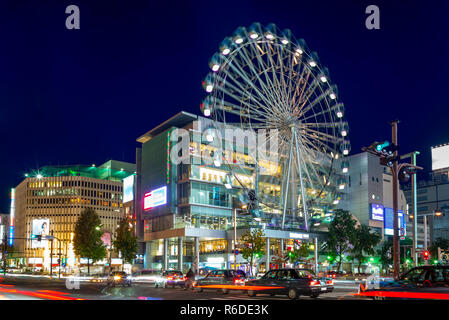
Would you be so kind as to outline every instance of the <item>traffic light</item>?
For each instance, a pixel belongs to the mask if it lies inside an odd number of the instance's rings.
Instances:
[[[429,252],[430,251],[427,250],[423,251],[423,256],[424,260],[428,260],[430,256]]]

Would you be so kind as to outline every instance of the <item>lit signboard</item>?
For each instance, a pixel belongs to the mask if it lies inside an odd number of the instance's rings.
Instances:
[[[432,164],[432,170],[437,170],[445,168],[449,168],[449,144],[443,146],[435,147],[431,148]]]
[[[15,190],[13,187],[11,190],[10,215],[10,217],[9,244],[11,247],[13,244],[14,235],[15,221]]]
[[[165,205],[167,202],[167,187],[165,186],[160,188],[159,188],[145,194],[144,197],[144,210],[148,210],[154,207]]]
[[[34,248],[43,248],[47,247],[48,243],[48,240],[46,240],[46,237],[49,236],[49,228],[50,220],[48,219],[33,219],[32,222],[32,238],[36,240],[32,240],[31,247]],[[37,237],[37,236],[41,236],[41,241],[37,240]]]
[[[370,218],[371,220],[384,221],[384,208],[382,205],[378,204],[371,204],[371,216]]]
[[[123,180],[123,203],[125,203],[133,200],[134,198],[134,175],[131,175],[124,179]]]
[[[4,229],[5,226],[4,225],[0,225],[0,244],[3,243],[4,235],[5,230]]]
[[[296,233],[291,233],[289,234],[290,238],[296,239],[300,238],[298,239],[308,239],[309,237],[309,235],[308,234]]]
[[[384,213],[385,218],[384,221],[384,233],[387,235],[393,235],[394,231],[393,224],[394,219],[393,218],[393,209],[391,208],[385,208]],[[398,230],[399,234],[402,227],[404,230],[403,236],[404,235],[405,237],[406,233],[406,224],[404,214],[400,209],[398,212]]]

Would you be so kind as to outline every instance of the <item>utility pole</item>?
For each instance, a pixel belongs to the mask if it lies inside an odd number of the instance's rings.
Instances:
[[[399,275],[400,259],[399,237],[398,230],[398,164],[397,159],[393,163],[392,169],[393,203],[393,247],[394,277],[396,280]],[[398,144],[397,125],[400,121],[396,120],[391,122],[392,128],[392,143],[397,146]],[[398,152],[399,151],[395,150],[393,156],[396,157],[398,156]]]
[[[414,265],[416,267],[418,266],[418,262],[417,241],[418,234],[417,221],[417,182],[416,173],[413,173],[411,178],[411,199],[412,205],[413,227],[413,232],[412,234],[413,238],[412,253]],[[415,151],[408,154],[404,155],[399,158],[403,159],[411,157],[411,163],[414,166],[416,166],[416,156],[420,154],[420,151]]]
[[[3,251],[2,255],[3,261],[3,272],[5,276],[6,274],[7,256],[7,236],[5,232],[3,242]]]
[[[400,121],[396,120],[389,123],[392,125],[392,144],[386,141],[380,143],[376,141],[368,147],[363,147],[362,150],[377,156],[380,158],[380,164],[390,168],[392,176],[393,213],[393,250],[394,274],[395,280],[399,276],[400,258],[399,227],[398,210],[398,203],[399,181],[404,182],[408,181],[411,175],[415,175],[417,170],[421,170],[424,168],[408,163],[398,163],[399,158],[398,153],[399,146],[398,141],[397,126]]]
[[[236,242],[237,240],[236,221],[236,218],[237,208],[234,208],[234,220],[233,218],[234,226],[234,270],[237,270],[236,252],[237,244]]]
[[[51,230],[51,244],[50,259],[50,277],[52,277],[52,265],[53,249],[53,230]]]

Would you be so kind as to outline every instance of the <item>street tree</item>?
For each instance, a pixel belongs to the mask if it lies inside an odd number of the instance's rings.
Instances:
[[[355,230],[354,234],[353,245],[353,249],[351,250],[353,259],[357,259],[358,263],[358,273],[361,273],[360,269],[362,264],[366,262],[369,256],[375,254],[375,246],[380,242],[381,238],[379,234],[371,232],[370,228],[365,225],[359,225]]]
[[[329,227],[328,238],[326,244],[326,248],[330,255],[336,258],[337,262],[337,271],[339,271],[343,260],[344,253],[348,253],[352,248],[352,244],[354,241],[356,220],[352,216],[348,211],[340,209],[336,209],[334,215],[334,217]]]
[[[294,264],[294,263],[298,261],[302,261],[308,258],[310,251],[309,246],[306,242],[302,242],[299,247],[295,247],[288,253],[287,258],[289,262]]]
[[[253,267],[255,258],[260,258],[265,253],[264,249],[265,245],[264,234],[261,229],[254,229],[246,231],[244,234],[242,234],[239,240],[241,249],[240,250],[243,257],[245,259],[250,263],[250,268],[251,276],[253,273]]]
[[[384,241],[380,249],[379,249],[377,253],[380,257],[380,261],[382,265],[382,269],[387,270],[387,274],[390,267],[389,266],[393,264],[393,243],[392,239],[389,238],[385,241]]]
[[[107,254],[106,247],[101,239],[104,231],[101,231],[101,220],[93,208],[87,208],[82,211],[75,225],[74,237],[73,241],[75,254],[81,257],[87,258],[88,274],[90,274],[90,262],[94,263],[97,261],[105,258]]]
[[[438,237],[438,239],[437,237],[429,248],[430,253],[433,258],[437,260],[439,259],[438,254],[438,249],[439,247],[442,251],[446,251],[449,250],[449,239]]]
[[[138,249],[138,243],[137,239],[134,235],[134,226],[131,219],[126,215],[120,222],[116,231],[116,236],[114,242],[113,240],[114,249],[117,253],[121,252],[122,259],[126,262],[131,264],[136,256]]]

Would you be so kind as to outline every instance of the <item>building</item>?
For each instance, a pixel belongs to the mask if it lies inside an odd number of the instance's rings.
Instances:
[[[8,214],[0,214],[0,244],[2,244],[4,240],[5,236],[8,237],[9,231],[10,219],[10,215]]]
[[[266,247],[270,249],[258,260],[261,272],[268,267],[274,267],[298,241],[313,241],[314,237],[320,241],[326,237],[322,232],[305,232],[300,228],[303,221],[302,212],[287,215],[285,226],[281,229],[282,217],[280,210],[273,209],[266,204],[270,201],[279,203],[281,196],[280,182],[274,184],[272,177],[279,172],[280,166],[269,161],[260,162],[261,169],[257,171],[254,164],[245,152],[230,152],[233,159],[241,159],[245,172],[231,175],[232,165],[224,166],[216,162],[216,150],[213,145],[214,136],[204,135],[207,130],[213,126],[213,120],[185,112],[181,112],[146,133],[136,140],[142,144],[142,149],[137,151],[136,207],[139,239],[145,243],[145,268],[160,269],[181,269],[209,267],[221,268],[234,266],[234,256],[232,252],[234,235],[234,217],[235,215],[237,239],[246,231],[255,228],[262,228],[265,235]],[[174,165],[172,148],[178,139],[172,141],[171,132],[179,128],[188,130],[189,143],[188,154],[176,154],[187,161]],[[251,196],[244,189],[260,190],[267,202],[258,204],[251,214],[240,210],[243,204],[251,203]],[[237,267],[248,269],[246,261],[237,254]],[[208,164],[199,157],[208,153],[214,160]],[[328,214],[317,208],[315,212],[322,215]],[[265,175],[259,174],[264,169]],[[307,189],[308,194],[314,191]]]
[[[99,216],[102,223],[101,228],[108,236],[114,232],[119,221],[123,216],[123,179],[135,173],[135,164],[111,160],[97,167],[93,165],[49,166],[43,167],[32,174],[27,174],[25,179],[12,191],[11,212],[14,216],[14,229],[9,239],[14,241],[17,266],[49,269],[50,263],[50,241],[44,237],[53,234],[55,238],[52,260],[57,265],[58,258],[62,259],[62,264],[70,267],[79,262],[83,263],[83,256],[80,262],[74,255],[72,240],[76,221],[85,208],[93,208]],[[105,237],[105,243],[110,242],[110,237]]]
[[[347,160],[349,162],[348,187],[344,191],[344,196],[342,200],[339,204],[340,208],[350,211],[357,219],[362,224],[369,226],[384,238],[393,234],[393,229],[392,225],[393,221],[392,177],[390,171],[387,167],[380,165],[378,157],[366,152],[350,156]],[[400,220],[400,227],[404,228],[405,234],[407,231],[406,225],[407,219],[407,203],[404,195],[402,191],[398,189],[398,212]]]
[[[432,166],[432,170],[430,174],[430,179],[417,181],[417,208],[418,222],[424,222],[424,216],[427,217],[426,221],[429,226],[428,239],[428,245],[436,239],[441,237],[449,240],[449,182],[448,178],[449,170],[449,144],[436,146],[431,148]],[[404,192],[408,200],[411,201],[411,185],[409,184],[404,187]],[[439,211],[442,213],[439,217],[434,214]]]

